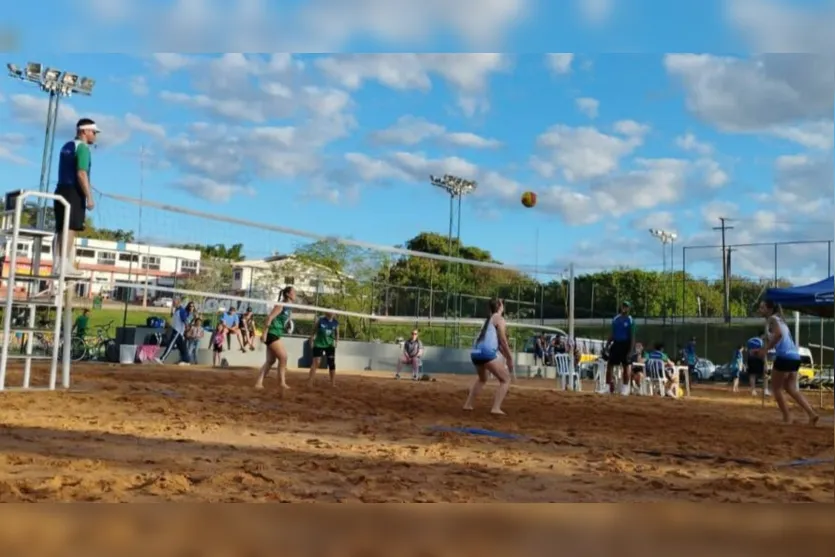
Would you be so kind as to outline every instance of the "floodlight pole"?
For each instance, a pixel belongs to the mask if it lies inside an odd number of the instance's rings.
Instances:
[[[671,244],[671,247],[677,238],[677,233],[659,229],[650,229],[649,231],[651,235],[659,240],[662,245],[662,279],[666,275],[667,267],[667,244]],[[666,294],[664,297],[664,308],[662,318],[663,319],[662,324],[666,326],[666,320],[668,311],[666,298]],[[670,270],[672,271],[672,255]],[[672,272],[671,276],[670,280],[672,280]],[[671,255],[672,253],[672,246],[671,248]]]
[[[460,252],[461,222],[462,199],[464,195],[471,193],[477,188],[477,182],[446,174],[442,177],[430,176],[430,184],[443,190],[450,196],[448,242],[448,253],[452,257],[453,235],[453,229],[456,218],[455,209],[455,200],[458,199],[457,210],[457,236],[458,248],[456,252],[456,257]],[[452,277],[452,263],[447,264],[447,289],[445,307],[445,318],[449,318],[450,300],[450,281]],[[459,314],[461,310],[461,299],[459,291],[457,306]],[[456,278],[460,266],[456,263]],[[460,336],[460,325],[458,325],[458,331]],[[446,331],[444,342],[446,346]]]
[[[71,96],[74,92],[90,96],[95,82],[87,77],[79,79],[79,75],[68,72],[64,72],[35,63],[29,62],[23,70],[12,64],[7,64],[8,74],[10,78],[31,83],[36,85],[49,96],[39,188],[39,192],[48,193],[51,177],[51,170],[60,101],[61,96]],[[34,242],[31,269],[31,274],[39,277],[42,252],[42,241]],[[36,229],[43,230],[46,224],[46,204],[44,199],[39,198],[37,202],[36,223]],[[72,245],[68,249],[75,249]]]

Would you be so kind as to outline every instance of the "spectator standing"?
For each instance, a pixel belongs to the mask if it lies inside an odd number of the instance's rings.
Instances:
[[[172,334],[167,346],[162,355],[155,360],[159,364],[163,364],[174,347],[178,349],[180,353],[180,365],[188,365],[190,361],[185,339],[185,329],[190,320],[190,314],[187,308],[182,306],[180,300],[175,300],[172,306],[172,312],[170,325],[172,330]],[[194,304],[190,304],[192,308]]]
[[[688,373],[690,377],[694,376],[696,364],[698,360],[696,349],[696,337],[692,337],[688,343],[685,348],[685,362],[688,367]]]
[[[255,326],[254,315],[252,307],[247,307],[245,311],[241,317],[240,322],[243,339],[244,349],[248,348],[253,352],[255,349],[255,339],[256,337],[255,332],[256,327]]]
[[[73,329],[73,336],[79,338],[84,339],[87,335],[89,327],[90,310],[86,308],[82,310],[82,313],[76,319]]]
[[[190,362],[195,363],[197,362],[197,353],[201,341],[204,336],[204,331],[202,325],[202,321],[199,317],[193,319],[186,329],[186,333],[185,335]]]
[[[766,363],[765,359],[760,352],[765,345],[765,339],[762,335],[761,337],[753,337],[747,341],[746,349],[747,355],[747,370],[752,396],[757,396],[756,383],[758,378],[762,379],[766,397],[770,394],[766,384],[765,372],[766,370]]]

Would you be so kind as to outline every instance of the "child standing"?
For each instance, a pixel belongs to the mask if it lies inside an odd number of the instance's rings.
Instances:
[[[220,367],[222,360],[222,355],[227,331],[226,327],[222,321],[219,321],[215,330],[212,336],[211,343],[213,354],[213,367]]]
[[[196,317],[189,325],[185,334],[187,345],[187,349],[191,363],[196,363],[197,359],[197,351],[204,334],[202,326],[202,319]]]

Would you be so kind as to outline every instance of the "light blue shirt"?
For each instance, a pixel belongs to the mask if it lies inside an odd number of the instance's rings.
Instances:
[[[225,325],[230,328],[233,328],[239,325],[240,321],[239,315],[236,313],[232,314],[232,313],[227,312],[222,315],[222,320]]]
[[[471,354],[487,359],[497,357],[499,343],[498,342],[498,337],[497,330],[492,318],[488,324],[483,337],[480,341],[476,340]]]

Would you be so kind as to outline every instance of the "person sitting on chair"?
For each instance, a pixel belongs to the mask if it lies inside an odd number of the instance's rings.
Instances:
[[[421,359],[423,354],[424,348],[418,336],[418,330],[412,330],[410,339],[405,341],[403,345],[403,352],[397,364],[397,369],[395,378],[399,380],[403,364],[409,364],[412,368],[412,379],[416,381],[420,380]]]

